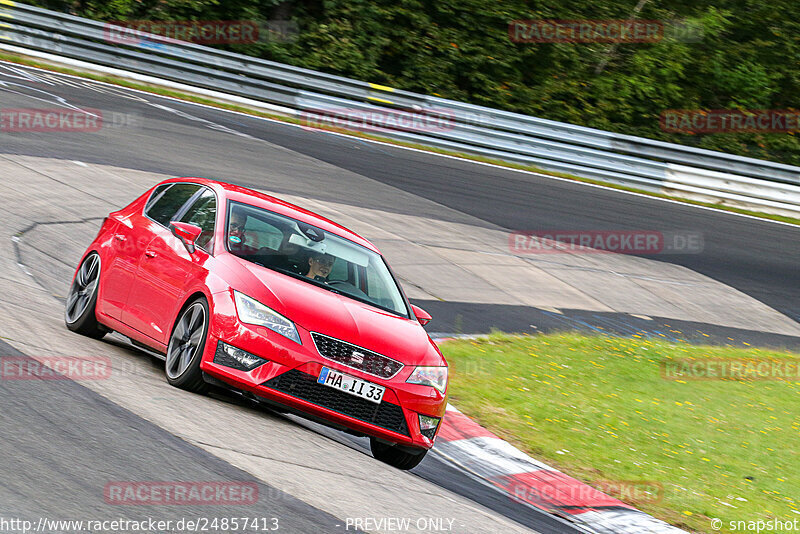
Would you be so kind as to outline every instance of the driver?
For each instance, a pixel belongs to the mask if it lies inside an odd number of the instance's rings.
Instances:
[[[327,278],[331,271],[332,266],[335,260],[334,256],[330,254],[326,254],[315,252],[309,258],[309,270],[306,276],[320,282],[326,282]]]
[[[253,254],[258,250],[257,241],[257,236],[250,236],[245,233],[246,215],[241,213],[234,211],[230,215],[229,230],[229,245],[232,252],[240,254]]]

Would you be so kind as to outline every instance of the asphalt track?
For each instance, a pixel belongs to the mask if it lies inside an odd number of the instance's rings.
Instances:
[[[278,532],[303,533],[361,532],[357,528],[277,488],[263,483],[250,474],[179,438],[72,380],[7,380],[0,380],[0,396],[3,400],[3,409],[0,413],[0,518],[17,518],[37,524],[41,518],[57,521],[92,518],[137,521],[172,521],[174,532],[186,531],[174,528],[178,521],[245,517],[278,519]],[[257,485],[257,502],[253,505],[176,506],[172,505],[116,506],[110,517],[103,489],[111,481],[223,481]],[[571,531],[564,522],[510,500],[501,493],[485,486],[432,455],[414,470],[414,474],[479,503],[542,534],[557,534]],[[368,441],[292,416],[287,416],[295,423],[363,453],[370,463]],[[279,416],[223,389],[209,394],[212,399],[244,409],[260,411],[270,418]],[[163,364],[157,359],[123,342],[121,346],[160,374]],[[32,360],[0,339],[0,354],[5,358]],[[42,532],[72,532],[77,529],[48,528]],[[121,344],[113,338],[106,342]]]
[[[0,152],[104,164],[165,174],[204,176],[285,193],[427,217],[442,216],[411,204],[399,205],[391,195],[376,197],[354,184],[331,181],[314,169],[314,160],[322,161],[391,187],[440,203],[453,210],[511,230],[537,229],[594,230],[627,229],[702,231],[706,247],[702,254],[665,256],[659,259],[683,265],[731,286],[796,319],[799,317],[800,276],[797,267],[800,251],[790,245],[799,237],[797,228],[481,165],[362,141],[149,96],[145,100],[123,90],[93,91],[70,83],[46,84],[22,81],[0,93],[2,107],[28,107],[34,97],[40,106],[68,103],[124,114],[136,123],[96,133],[16,133],[0,137]],[[133,473],[151,473],[152,480],[177,478],[177,473],[191,473],[193,479],[250,479],[226,462],[182,442],[178,438],[72,382],[59,382],[58,402],[30,382],[0,385],[4,402],[0,448],[4,475],[0,481],[0,512],[35,517],[66,510],[76,514],[89,513],[97,500],[85,478],[88,464],[103,477],[130,479]],[[422,304],[436,315],[435,331],[485,332],[492,326],[519,332],[532,324],[542,330],[563,328],[565,321],[591,329],[596,324],[618,323],[611,331],[641,327],[614,316],[566,314],[566,320],[532,309],[430,301]],[[414,472],[540,532],[561,532],[558,524],[517,506],[432,457]],[[261,484],[271,514],[287,518],[300,532],[335,531],[340,520],[285,493]],[[764,344],[795,346],[797,339],[723,328],[718,335],[763,340]],[[274,159],[265,162],[258,146],[261,140],[286,149],[284,153],[270,152]],[[354,448],[364,448],[357,441],[317,429]],[[293,179],[274,180],[275,170]],[[137,510],[125,510],[133,518],[143,515]],[[13,354],[11,348],[2,343],[3,354]],[[158,450],[157,462],[147,451]],[[103,184],[98,184],[96,194],[103,195]]]
[[[98,488],[104,488],[109,480],[131,480],[131,474],[136,473],[145,480],[160,481],[178,480],[237,481],[258,485],[258,502],[246,512],[251,517],[275,517],[284,522],[283,530],[300,533],[320,531],[345,532],[344,522],[254,478],[250,475],[123,409],[94,392],[71,380],[1,380],[0,384],[3,406],[0,416],[0,456],[4,459],[0,484],[0,517],[25,519],[37,525],[40,517],[58,520],[85,518],[107,518],[107,512],[102,498],[98,498]],[[183,518],[209,517],[208,506],[162,506],[118,506],[114,518],[140,522],[152,518],[176,523]],[[231,504],[213,507],[216,517],[242,517],[242,505]],[[25,356],[0,340],[0,350],[7,358]]]
[[[675,254],[650,257],[657,260],[681,265],[726,284],[762,302],[793,319],[800,319],[800,248],[791,246],[800,236],[800,228],[579,184],[383,145],[147,95],[143,97],[123,90],[99,92],[66,84],[51,85],[21,81],[15,91],[37,97],[41,101],[53,101],[54,95],[71,103],[134,117],[136,124],[95,133],[66,135],[25,133],[4,136],[0,152],[92,162],[173,175],[203,176],[284,193],[420,216],[443,217],[442,213],[431,213],[415,205],[399,205],[391,195],[375,196],[358,184],[330,180],[313,171],[313,161],[321,161],[440,204],[464,214],[510,230],[630,230],[702,232],[705,246],[701,254]],[[540,313],[538,323],[530,320],[531,310],[512,306],[421,301],[436,314],[433,329],[440,332],[487,333],[492,327],[514,331],[530,331],[532,322],[540,330],[563,328],[560,321],[552,321]],[[735,332],[704,325],[717,339],[742,336],[762,345],[797,346],[796,339],[769,338],[754,331]],[[282,157],[265,162],[258,141],[287,149]],[[615,317],[618,326],[610,330],[623,333],[632,326],[630,317]],[[274,180],[275,170],[293,179]],[[582,316],[574,324],[588,320]]]

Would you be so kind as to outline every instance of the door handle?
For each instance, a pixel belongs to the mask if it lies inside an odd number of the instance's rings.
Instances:
[[[127,238],[123,235],[121,234],[117,234],[113,237],[117,240],[120,241],[125,241],[126,239]]]
[[[144,255],[148,258],[153,258],[157,256],[157,253],[151,250],[147,250]]]

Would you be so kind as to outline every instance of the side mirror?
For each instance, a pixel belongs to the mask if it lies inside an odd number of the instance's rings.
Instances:
[[[202,232],[201,228],[195,225],[181,222],[175,221],[171,222],[169,227],[173,235],[180,239],[190,254],[194,253],[196,248],[195,245],[196,240],[198,239]]]
[[[423,326],[427,325],[432,319],[431,315],[421,308],[413,304],[411,306],[414,313],[419,323]]]

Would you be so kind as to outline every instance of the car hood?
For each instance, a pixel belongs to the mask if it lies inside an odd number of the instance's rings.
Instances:
[[[234,288],[261,302],[294,322],[303,329],[327,335],[396,359],[407,365],[445,365],[444,359],[421,325],[415,320],[406,319],[358,301],[277,272],[239,258],[234,258],[241,268],[236,269],[242,282]]]

